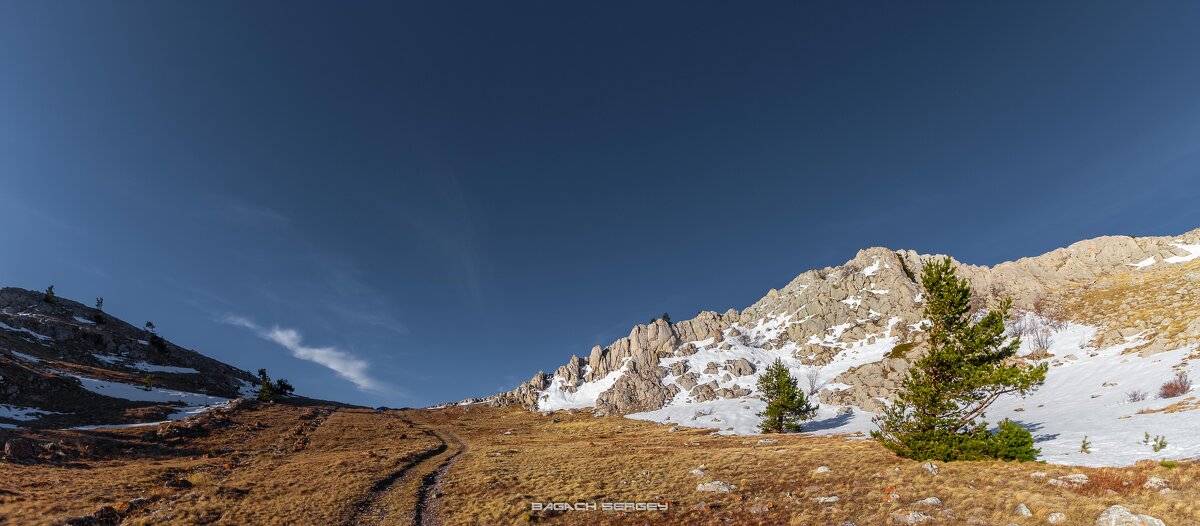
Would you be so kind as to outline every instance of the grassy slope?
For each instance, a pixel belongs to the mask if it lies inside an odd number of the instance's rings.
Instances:
[[[1200,524],[1200,463],[1183,463],[1172,469],[1150,462],[1127,468],[1101,470],[1028,463],[971,462],[942,464],[936,477],[918,463],[897,458],[870,441],[796,435],[767,437],[723,436],[620,418],[596,418],[586,413],[561,412],[546,416],[515,409],[477,406],[381,413],[364,409],[276,404],[241,409],[205,436],[170,440],[142,438],[148,428],[86,432],[30,431],[37,440],[64,440],[70,453],[66,458],[27,465],[0,463],[0,515],[15,524],[44,524],[111,505],[123,510],[132,497],[149,497],[151,502],[127,516],[125,524],[340,524],[354,516],[367,523],[408,524],[420,478],[434,468],[446,454],[432,456],[385,492],[372,492],[374,485],[442,444],[431,432],[460,437],[467,446],[446,476],[438,506],[443,525],[538,523],[557,524],[838,524],[851,520],[859,524],[888,524],[895,509],[918,509],[932,515],[951,508],[954,517],[941,517],[936,524],[1044,524],[1048,513],[1065,512],[1069,524],[1090,525],[1107,506],[1117,503],[1177,525]],[[670,511],[623,513],[601,512],[529,513],[529,504],[538,501],[668,501]],[[1085,472],[1094,482],[1075,489],[1053,487],[1030,475],[1041,470],[1053,477]],[[372,494],[388,513],[381,522],[370,512],[355,516],[355,508]],[[696,484],[717,479],[737,486],[731,493],[697,493]],[[1174,491],[1167,495],[1140,488],[1147,476],[1165,477]],[[932,496],[943,500],[942,507],[918,508],[911,503]],[[1014,516],[1013,508],[1022,501],[1035,513],[1031,519]],[[166,481],[183,479],[192,487],[167,488]],[[813,499],[837,495],[836,503],[818,503]],[[708,466],[705,475],[689,473],[702,464]],[[815,474],[817,466],[828,466],[829,473]],[[759,444],[760,438],[775,438],[777,443]],[[889,501],[889,489],[899,497]]]
[[[60,462],[23,465],[0,462],[0,517],[7,517],[19,524],[49,524],[58,519],[90,513],[107,504],[123,509],[132,497],[149,497],[154,501],[126,519],[126,524],[331,524],[339,522],[374,484],[416,456],[441,444],[432,436],[392,415],[361,409],[341,409],[329,406],[305,407],[277,404],[233,413],[231,424],[216,429],[207,436],[188,439],[169,445],[140,438],[147,428],[81,432],[39,432],[37,439],[64,439],[68,444],[90,442],[92,454]],[[192,488],[167,488],[167,480],[187,479]]]
[[[1117,469],[1089,469],[1031,463],[971,462],[942,464],[936,477],[915,462],[899,458],[870,441],[797,435],[775,436],[777,443],[758,445],[759,436],[713,436],[702,430],[669,431],[669,427],[652,423],[561,412],[549,417],[514,410],[475,406],[443,410],[415,420],[452,428],[471,445],[446,479],[445,524],[508,524],[529,521],[553,524],[838,524],[851,520],[861,524],[888,524],[893,510],[914,509],[933,515],[949,507],[955,518],[940,517],[937,524],[968,524],[971,517],[982,520],[979,524],[1044,524],[1048,513],[1065,512],[1069,524],[1090,525],[1106,507],[1116,503],[1163,519],[1169,524],[1200,524],[1200,463],[1186,463],[1171,469],[1152,463]],[[668,501],[673,508],[666,512],[606,513],[592,512],[528,513],[530,501]],[[1087,473],[1093,482],[1077,489],[1056,488],[1030,475],[1039,470],[1053,477],[1075,473]],[[728,494],[695,492],[697,483],[718,480],[737,486]],[[1165,477],[1174,491],[1167,495],[1140,488],[1147,476]],[[933,496],[942,499],[943,507],[912,507],[912,502]],[[1022,501],[1035,513],[1032,518],[1019,518],[1012,511]],[[813,499],[836,495],[840,499],[834,504],[820,504]],[[689,473],[703,463],[708,473],[699,476]],[[821,465],[831,468],[825,475],[812,472]],[[888,488],[900,496],[888,502]]]

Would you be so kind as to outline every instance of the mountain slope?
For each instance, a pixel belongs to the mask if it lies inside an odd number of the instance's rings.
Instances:
[[[238,396],[255,381],[251,374],[172,343],[154,334],[71,300],[57,297],[48,302],[44,293],[15,288],[0,289],[0,427],[61,427],[71,425],[121,424],[177,418]]]
[[[630,335],[604,347],[596,346],[586,358],[574,357],[551,374],[542,373],[495,400],[541,410],[595,407],[595,411],[740,433],[754,433],[762,403],[755,392],[758,371],[779,357],[822,402],[820,415],[805,429],[822,433],[856,433],[872,429],[871,417],[892,398],[911,361],[923,353],[921,290],[916,278],[923,264],[936,256],[871,247],[839,267],[808,271],[741,311],[703,312],[693,319],[672,323],[661,320],[634,327]],[[1002,297],[1013,297],[1016,312],[1009,331],[1024,335],[1022,360],[1052,363],[1046,387],[1029,400],[1008,399],[986,415],[994,422],[1005,415],[1028,424],[1049,460],[1079,463],[1120,463],[1151,456],[1177,456],[1200,450],[1200,434],[1193,414],[1155,411],[1190,396],[1128,402],[1128,392],[1157,393],[1159,386],[1180,370],[1200,377],[1200,228],[1179,236],[1139,238],[1112,236],[1083,241],[1037,256],[989,267],[957,264],[959,273],[970,280],[980,308]],[[1141,443],[1144,433],[1169,433],[1179,441],[1158,453]],[[1097,455],[1075,455],[1084,434],[1106,444]],[[1105,415],[1086,429],[1075,426],[1071,414]]]

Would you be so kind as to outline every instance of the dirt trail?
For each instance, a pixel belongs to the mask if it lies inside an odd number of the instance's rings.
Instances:
[[[420,428],[425,433],[435,437],[441,442],[439,446],[413,458],[387,477],[378,481],[359,503],[353,507],[353,513],[343,524],[347,526],[439,525],[436,498],[444,476],[452,463],[467,446],[453,433],[429,427],[401,417],[396,417]]]
[[[448,456],[435,471],[423,477],[422,484],[418,492],[418,499],[413,524],[420,526],[440,526],[439,507],[441,490],[444,485],[444,478],[455,461],[468,447],[456,434],[447,430],[434,431],[444,443],[454,443],[455,451]]]

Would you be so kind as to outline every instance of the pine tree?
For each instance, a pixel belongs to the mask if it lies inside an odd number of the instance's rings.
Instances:
[[[871,435],[898,455],[919,460],[936,459],[944,460],[998,458],[1021,460],[1033,459],[1037,452],[1028,431],[1011,422],[1002,423],[998,432],[992,433],[983,419],[985,410],[1003,394],[1023,396],[1044,383],[1047,366],[1027,367],[1007,362],[1018,350],[1019,337],[1007,338],[1004,325],[1012,300],[1003,300],[997,308],[972,321],[970,287],[965,279],[957,277],[950,260],[944,258],[924,265],[921,282],[925,293],[924,313],[929,353],[914,362],[894,404],[875,420],[880,428]]]
[[[54,303],[56,296],[55,289],[54,285],[49,285],[44,293],[43,301],[47,303]]]
[[[103,314],[103,310],[104,300],[102,297],[96,297],[95,308],[96,312],[93,313],[91,317],[92,321],[97,324],[105,324],[105,318]]]
[[[257,375],[260,381],[260,385],[257,398],[261,401],[273,401],[278,397],[291,395],[294,391],[294,387],[285,379],[279,379],[273,382],[268,375],[265,368],[260,368]]]
[[[764,417],[759,429],[764,433],[797,432],[801,430],[801,421],[811,419],[817,410],[817,406],[810,403],[802,390],[798,388],[798,383],[780,359],[776,359],[763,373],[758,380],[758,387],[767,406],[758,416]]]
[[[265,368],[260,368],[257,375],[260,382],[259,390],[257,396],[260,401],[272,401],[275,397],[274,386]]]

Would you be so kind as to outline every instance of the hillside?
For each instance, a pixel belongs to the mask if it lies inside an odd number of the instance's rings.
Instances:
[[[540,373],[514,390],[494,399],[539,411],[592,408],[601,413],[743,434],[755,432],[762,404],[755,390],[759,371],[779,357],[822,404],[817,417],[805,430],[820,434],[861,434],[873,429],[872,417],[892,399],[911,362],[923,353],[921,289],[917,277],[923,264],[938,256],[873,247],[862,251],[844,265],[805,272],[742,311],[704,312],[689,320],[635,325],[629,336],[593,349],[587,357],[573,357],[552,373]],[[956,263],[959,273],[970,280],[980,309],[1006,296],[1014,299],[1015,314],[1009,325],[1010,334],[1022,335],[1021,361],[1051,364],[1046,385],[1029,399],[1001,399],[987,416],[992,423],[1009,417],[1031,429],[1047,461],[1076,464],[1123,465],[1144,458],[1194,457],[1200,449],[1200,422],[1191,411],[1200,406],[1191,392],[1165,400],[1157,396],[1160,386],[1180,372],[1200,378],[1200,233],[1199,229],[1178,236],[1141,238],[1112,236],[1083,241],[1048,253],[990,267]],[[1143,441],[1145,433],[1168,436],[1169,446],[1154,452]],[[1090,455],[1078,451],[1084,434],[1095,444]]]
[[[28,427],[33,428],[125,424],[177,419],[230,400],[252,388],[253,375],[172,343],[150,330],[136,327],[96,309],[58,296],[48,302],[45,293],[15,288],[0,289],[0,428]]]

